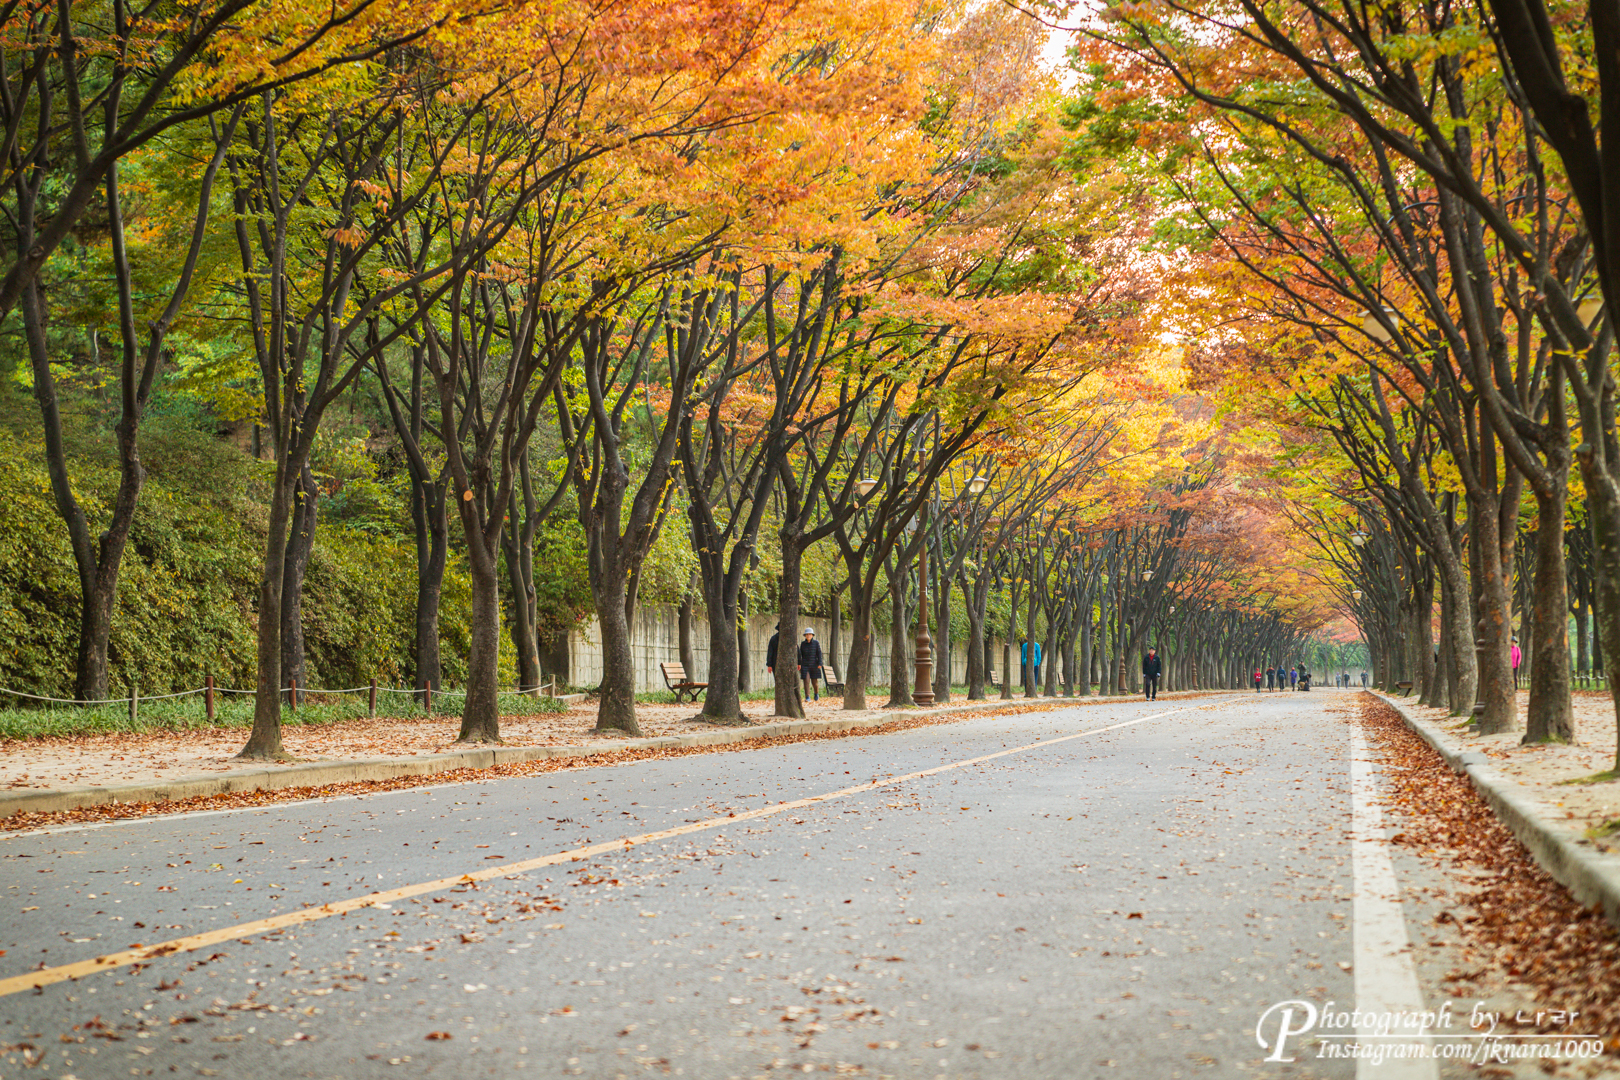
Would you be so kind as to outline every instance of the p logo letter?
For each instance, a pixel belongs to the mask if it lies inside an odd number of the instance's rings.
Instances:
[[[1274,1062],[1294,1062],[1294,1057],[1284,1057],[1287,1039],[1310,1032],[1317,1024],[1318,1012],[1314,1005],[1303,1000],[1291,1000],[1277,1003],[1268,1008],[1259,1019],[1255,1031],[1258,1044],[1271,1053],[1263,1060]],[[1275,1015],[1275,1038],[1271,1042],[1267,1039],[1266,1030]],[[1300,1020],[1296,1026],[1296,1017]]]

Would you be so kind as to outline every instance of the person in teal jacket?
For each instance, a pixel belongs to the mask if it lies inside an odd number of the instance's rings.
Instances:
[[[1042,657],[1042,647],[1040,642],[1033,642],[1033,672],[1032,676],[1035,687],[1040,685]],[[1026,640],[1021,643],[1020,650],[1020,659],[1021,671],[1030,661],[1030,643]]]

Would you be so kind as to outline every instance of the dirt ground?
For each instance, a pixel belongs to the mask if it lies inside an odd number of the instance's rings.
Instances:
[[[1620,817],[1620,780],[1578,785],[1563,783],[1614,769],[1616,757],[1616,726],[1613,702],[1609,692],[1576,690],[1573,694],[1575,741],[1572,745],[1541,744],[1529,746],[1520,745],[1526,723],[1528,692],[1518,693],[1518,726],[1515,732],[1483,737],[1474,737],[1441,710],[1407,705],[1418,716],[1440,722],[1469,747],[1487,755],[1502,774],[1527,786],[1573,828],[1583,830]]]

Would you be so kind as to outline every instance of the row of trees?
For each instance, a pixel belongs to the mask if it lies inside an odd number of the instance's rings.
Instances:
[[[1618,23],[1613,0],[1548,5],[1539,0],[1367,7],[1316,0],[1214,6],[1175,1],[1112,6],[1081,36],[1089,66],[1084,108],[1108,119],[1096,137],[1131,154],[1144,133],[1170,150],[1148,163],[1166,195],[1165,228],[1185,253],[1183,294],[1205,315],[1194,361],[1209,386],[1226,385],[1240,407],[1278,432],[1279,470],[1302,533],[1320,546],[1324,579],[1363,628],[1385,685],[1411,679],[1429,701],[1461,712],[1482,701],[1481,731],[1501,732],[1517,725],[1510,657],[1516,560],[1524,537],[1524,644],[1531,681],[1527,741],[1571,739],[1568,552],[1580,548],[1606,648],[1620,625],[1620,503],[1611,352],[1614,288],[1613,170],[1603,171],[1592,113],[1620,88],[1607,62]]]
[[[711,631],[708,718],[740,718],[737,618],[763,528],[777,531],[781,634],[796,641],[804,559],[816,545],[835,547],[851,621],[846,708],[865,708],[874,608],[886,598],[899,659],[918,605],[912,566],[926,555],[935,620],[948,638],[952,589],[969,616],[969,696],[983,696],[991,633],[1046,640],[1045,686],[1127,688],[1147,643],[1170,646],[1179,681],[1243,684],[1250,665],[1297,647],[1327,610],[1255,576],[1254,512],[1194,401],[1161,398],[1178,380],[1142,374],[1162,358],[1141,314],[1157,294],[1129,199],[1063,128],[1037,67],[1046,32],[1014,9],[778,2],[595,9],[538,1],[515,8],[347,3],[309,12],[234,0],[173,12],[110,4],[9,8],[3,29],[6,216],[0,329],[27,359],[52,486],[82,580],[77,696],[104,698],[119,569],[142,491],[141,418],[184,351],[208,357],[186,370],[254,424],[254,449],[273,463],[257,604],[257,701],[248,757],[280,755],[280,690],[305,674],[303,584],[327,496],[311,464],[342,402],[372,401],[405,468],[417,560],[415,685],[439,684],[439,606],[448,560],[464,559],[471,588],[463,741],[495,740],[503,617],[523,690],[540,685],[536,539],[559,512],[578,521],[604,656],[598,728],[636,732],[630,632],[649,557],[669,529],[688,538]],[[61,379],[99,364],[116,390],[117,496],[99,532],[77,498],[62,437]],[[791,667],[777,671],[776,711],[802,714]]]

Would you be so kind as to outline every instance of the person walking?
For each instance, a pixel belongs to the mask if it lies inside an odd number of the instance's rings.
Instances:
[[[1253,673],[1253,680],[1255,689],[1257,693],[1261,691],[1261,688],[1263,676],[1260,669],[1255,669]]]
[[[1289,690],[1297,690],[1299,677],[1299,672],[1297,668],[1289,668]]]
[[[1269,665],[1265,672],[1266,686],[1267,692],[1274,692],[1276,669]]]
[[[767,650],[767,671],[774,674],[778,650],[780,634],[780,623],[775,625],[775,631],[768,641]]]
[[[1522,653],[1517,636],[1513,636],[1511,642],[1510,657],[1515,691],[1519,690],[1519,673],[1522,660]]]
[[[800,677],[803,685],[803,694],[805,698],[819,701],[819,690],[818,681],[822,678],[823,666],[823,656],[821,647],[815,636],[814,630],[807,627],[803,633],[803,640],[799,646],[797,657]]]
[[[1156,700],[1157,689],[1159,680],[1162,673],[1162,662],[1154,648],[1150,648],[1144,657],[1142,663],[1142,670],[1146,700]]]

